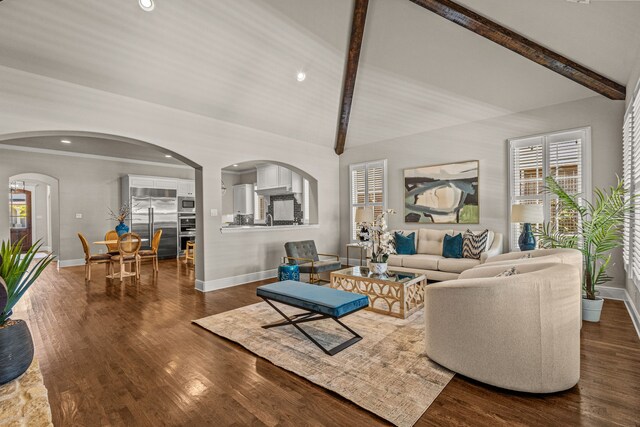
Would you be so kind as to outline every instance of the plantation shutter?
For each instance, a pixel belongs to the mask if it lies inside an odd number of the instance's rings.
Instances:
[[[350,166],[351,232],[351,237],[352,241],[356,240],[357,234],[357,226],[355,223],[355,217],[357,208],[362,207],[373,207],[375,217],[383,212],[386,205],[385,182],[386,164],[386,160],[352,165]]]
[[[623,129],[623,171],[624,187],[627,193],[627,199],[631,193],[633,174],[632,164],[633,148],[633,107],[626,113]],[[624,222],[623,245],[623,260],[626,271],[631,272],[630,265],[632,257],[631,253],[632,231],[632,217],[627,217]]]
[[[511,152],[512,189],[511,200],[511,204],[543,204],[543,199],[542,193],[544,185],[543,142],[542,138],[531,138],[512,143]],[[511,247],[514,248],[518,247],[517,241],[522,229],[522,224],[514,223],[509,225],[511,226]]]
[[[631,183],[631,188],[634,193],[640,189],[640,96],[636,95],[632,109],[632,137],[633,145],[632,149],[631,172],[632,176]],[[632,273],[635,278],[640,278],[640,233],[633,233],[630,237],[632,240],[631,251]],[[632,226],[630,227],[634,229],[640,225],[640,206],[637,202]]]
[[[582,172],[582,139],[557,140],[555,143],[551,137],[548,145],[549,159],[549,175],[554,177],[557,183],[569,194],[579,194],[583,193]],[[559,215],[560,207],[555,197],[550,197],[549,204],[550,219],[560,231],[566,234],[574,234],[578,233],[579,218],[578,214],[569,216],[566,212],[561,216]]]
[[[579,221],[578,215],[559,215],[560,208],[556,197],[548,194],[545,190],[547,176],[552,176],[570,194],[584,193],[584,189],[590,187],[590,179],[587,155],[587,129],[558,132],[534,137],[514,139],[510,140],[510,204],[543,204],[545,222],[551,222],[564,234],[574,234],[578,231]],[[511,224],[510,236],[511,250],[518,247],[517,241],[522,229],[522,224]],[[543,224],[532,224],[534,230]],[[591,194],[584,194],[588,199]]]

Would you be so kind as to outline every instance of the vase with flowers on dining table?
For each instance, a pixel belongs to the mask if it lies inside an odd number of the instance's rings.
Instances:
[[[109,211],[110,220],[114,220],[118,222],[115,228],[116,233],[120,236],[129,232],[129,228],[125,222],[130,215],[131,211],[131,207],[128,203],[124,203],[119,209],[116,214],[111,208]]]

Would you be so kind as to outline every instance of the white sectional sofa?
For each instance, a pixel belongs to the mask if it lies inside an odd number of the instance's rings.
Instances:
[[[434,229],[423,228],[416,230],[394,230],[394,232],[401,232],[405,235],[415,232],[416,255],[390,255],[388,262],[389,268],[396,271],[419,272],[425,275],[428,280],[439,281],[456,279],[463,272],[483,263],[487,258],[496,256],[502,253],[503,241],[502,234],[489,231],[486,250],[481,255],[480,260],[464,258],[446,258],[442,256],[444,236],[448,234],[452,236],[464,232],[450,229]]]

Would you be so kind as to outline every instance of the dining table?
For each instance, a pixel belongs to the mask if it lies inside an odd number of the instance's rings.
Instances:
[[[115,239],[116,240],[103,240],[91,242],[94,244],[97,245],[117,245],[119,240]],[[106,278],[113,279],[120,278],[120,273],[115,273],[106,275]],[[126,271],[122,277],[122,278],[127,277],[132,277],[136,275],[133,271]],[[140,242],[147,242],[150,240],[145,238],[139,238]],[[137,242],[138,239],[135,239],[127,242],[130,244],[133,244]]]

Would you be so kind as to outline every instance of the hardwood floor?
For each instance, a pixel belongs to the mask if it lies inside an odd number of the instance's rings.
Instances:
[[[347,401],[273,365],[191,323],[191,320],[258,302],[253,284],[203,294],[193,290],[193,269],[175,261],[161,261],[157,281],[152,278],[150,265],[144,265],[140,284],[109,284],[99,266],[95,270],[91,284],[85,285],[82,266],[58,270],[51,266],[16,308],[14,318],[28,319],[49,396],[55,425],[128,425],[183,425],[187,426],[224,425],[385,425],[383,421]],[[416,425],[640,425],[640,343],[623,302],[606,300],[601,324],[584,324],[582,334],[582,377],[579,385],[568,391],[548,396],[533,396],[502,391],[456,375]]]

